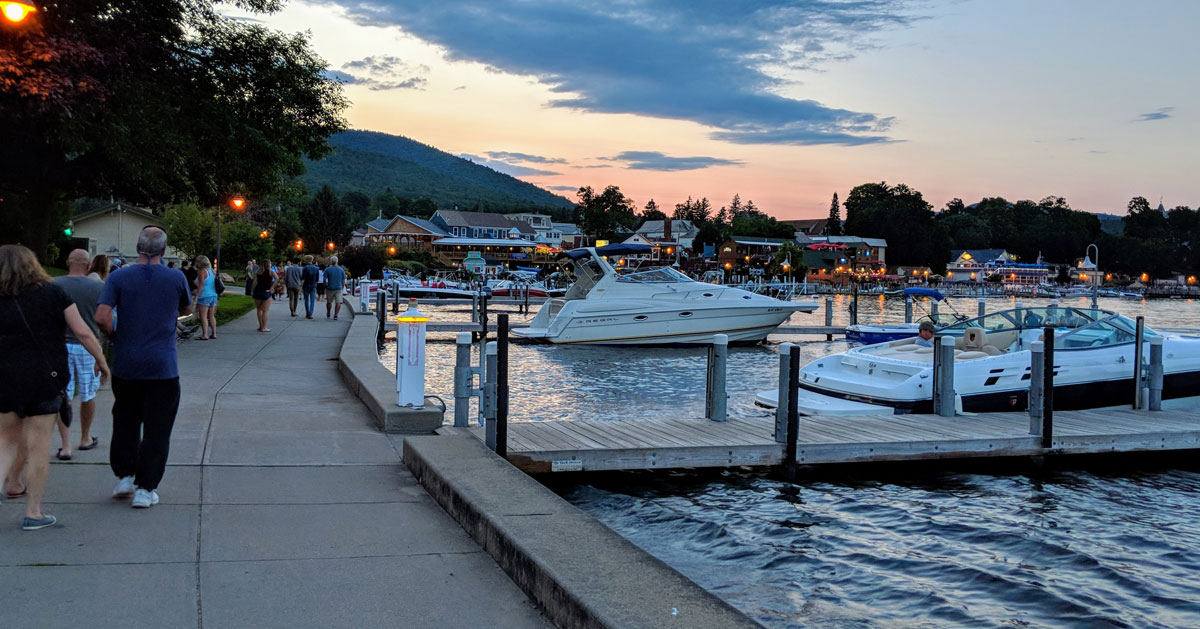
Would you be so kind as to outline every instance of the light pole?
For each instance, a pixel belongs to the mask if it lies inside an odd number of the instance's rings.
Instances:
[[[3,16],[5,22],[16,24],[20,23],[30,14],[37,11],[36,7],[28,2],[7,0],[0,0],[0,12]]]
[[[1095,268],[1092,276],[1098,276],[1100,272],[1098,246],[1094,244],[1089,244],[1085,251],[1085,258],[1090,257],[1091,250],[1095,247],[1095,257],[1093,261]],[[1092,294],[1092,307],[1095,311],[1098,307],[1097,302],[1099,282],[1097,277],[1097,282],[1094,282]]]
[[[216,255],[213,264],[214,271],[219,270],[219,263],[221,255],[221,236],[222,214],[222,208],[218,207],[217,212]],[[241,195],[237,195],[229,200],[230,206],[236,211],[240,211],[244,209],[245,205],[245,200]]]

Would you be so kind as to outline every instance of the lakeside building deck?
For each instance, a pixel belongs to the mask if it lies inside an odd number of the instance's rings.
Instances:
[[[1042,448],[1040,437],[1030,434],[1030,417],[1026,412],[998,413],[945,417],[924,414],[838,417],[806,416],[800,417],[796,461],[802,465],[870,462],[960,459],[980,457],[1119,453],[1200,449],[1200,413],[1195,409],[1153,411],[1109,409],[1105,410],[1055,411],[1052,447]],[[704,419],[669,419],[621,422],[578,420],[508,423],[508,461],[526,472],[637,470],[708,467],[771,466],[782,464],[786,446],[775,441],[773,418],[750,418],[717,422]],[[466,433],[484,441],[484,427],[457,428],[445,426],[438,433]]]

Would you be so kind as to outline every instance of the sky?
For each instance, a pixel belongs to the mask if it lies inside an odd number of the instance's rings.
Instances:
[[[306,31],[353,104],[347,114],[351,127],[402,135],[521,178],[574,200],[578,187],[616,185],[640,207],[651,199],[666,210],[689,197],[706,197],[718,208],[738,194],[779,219],[826,217],[833,192],[843,199],[853,186],[869,182],[906,183],[939,209],[956,196],[969,203],[997,195],[1012,201],[1062,195],[1075,209],[1123,214],[1130,197],[1141,196],[1168,207],[1200,205],[1200,86],[1193,66],[1200,57],[1200,2],[1155,0],[1133,3],[1111,0],[789,0],[613,0],[606,2],[555,0],[334,0],[318,3],[290,1],[280,13],[255,18],[280,31]]]

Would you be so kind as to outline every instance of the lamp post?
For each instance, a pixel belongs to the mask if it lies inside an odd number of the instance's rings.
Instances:
[[[219,266],[221,255],[221,243],[222,209],[218,206],[217,213],[216,250],[216,255],[213,261],[213,267],[214,271],[219,270]],[[230,207],[237,211],[242,211],[245,207],[246,200],[239,194],[231,198],[229,202]]]

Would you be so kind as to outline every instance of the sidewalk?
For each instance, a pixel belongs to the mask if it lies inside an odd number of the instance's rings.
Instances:
[[[59,526],[31,533],[19,530],[24,499],[6,501],[0,508],[0,628],[156,626],[167,627],[541,627],[551,626],[513,582],[426,494],[400,462],[401,438],[376,431],[365,407],[348,393],[337,371],[336,356],[351,317],[343,307],[341,321],[325,320],[323,301],[314,320],[289,317],[286,301],[273,302],[269,334],[257,334],[254,313],[219,328],[217,341],[188,341],[179,346],[183,397],[173,435],[169,466],[159,491],[162,503],[142,512],[109,497],[115,481],[107,465],[111,425],[111,392],[100,392],[95,430],[102,446],[51,466],[44,510],[59,517]],[[78,426],[71,431],[77,446]]]

